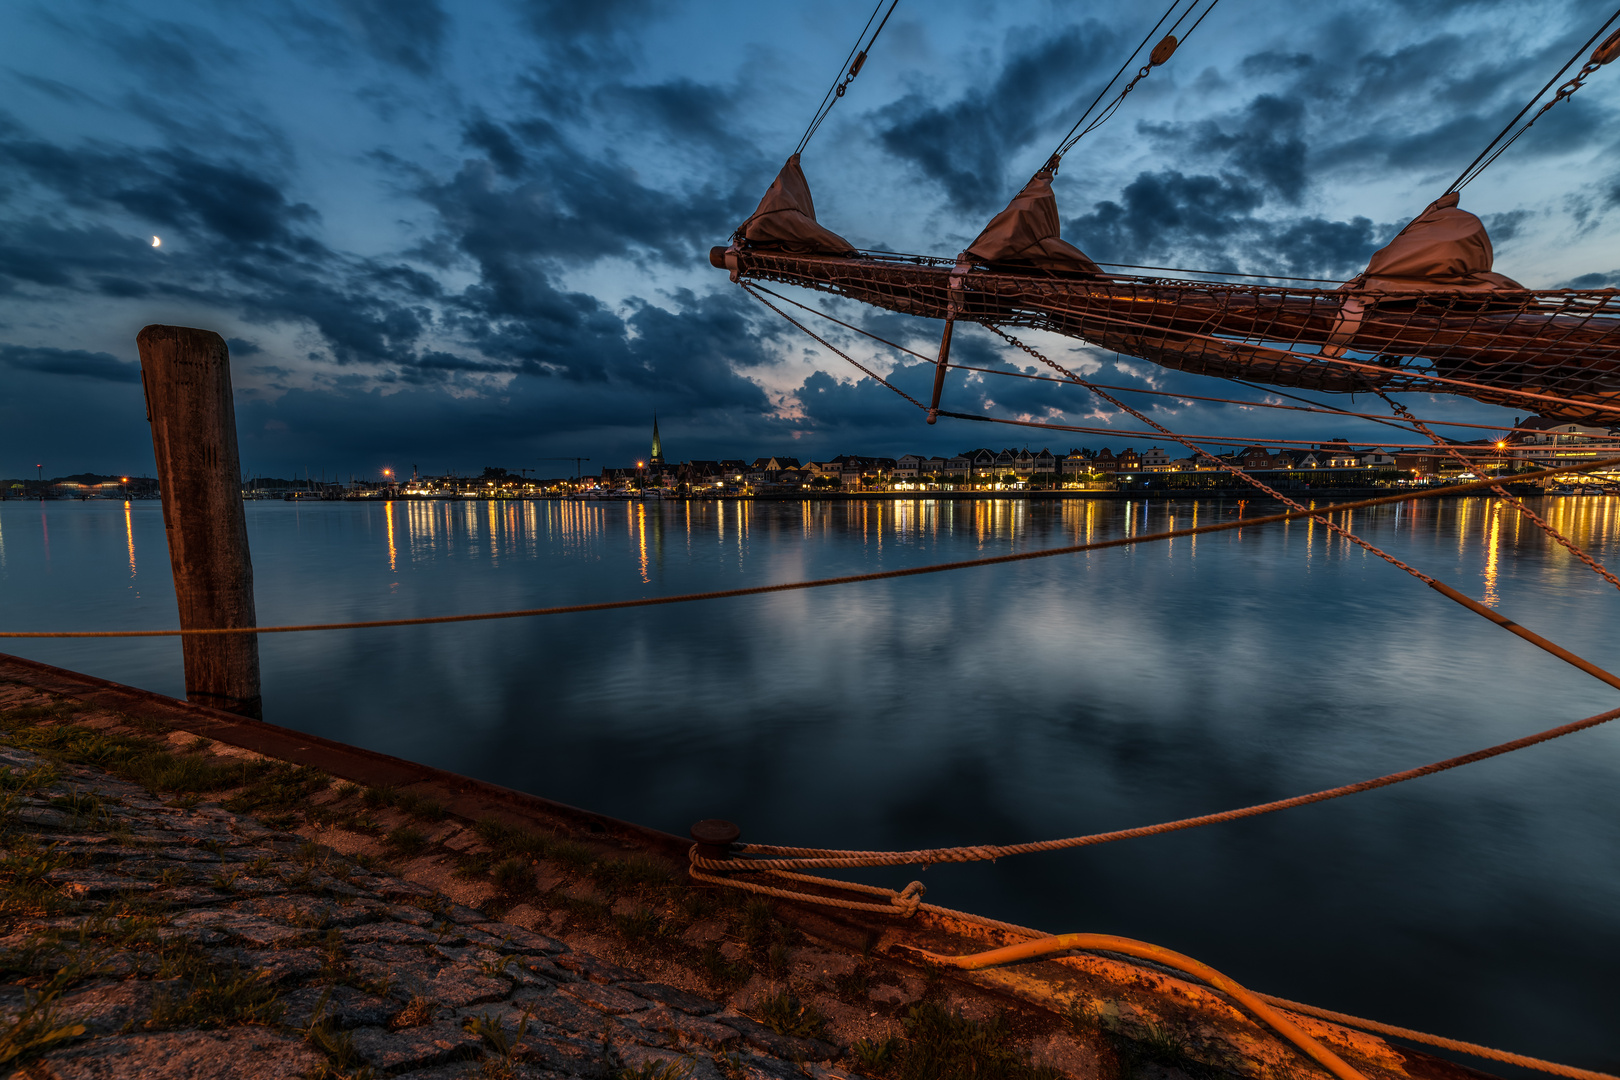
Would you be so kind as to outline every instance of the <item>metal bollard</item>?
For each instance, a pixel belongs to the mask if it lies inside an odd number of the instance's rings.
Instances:
[[[733,823],[722,819],[705,819],[694,824],[690,830],[690,836],[697,844],[697,852],[700,857],[713,860],[728,860],[731,855],[731,845],[737,842],[740,837],[740,828]]]

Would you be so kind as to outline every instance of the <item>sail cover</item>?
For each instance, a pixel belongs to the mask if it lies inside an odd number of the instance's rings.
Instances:
[[[794,154],[787,161],[753,213],[738,230],[741,237],[752,245],[770,247],[794,253],[843,255],[854,254],[854,245],[817,223],[811,193],[801,168],[799,154]]]
[[[995,216],[964,254],[983,264],[1033,267],[1041,269],[1101,275],[1099,267],[1077,248],[1061,239],[1059,217],[1052,185],[1053,172],[1044,169],[1038,172],[1002,212]]]
[[[1475,215],[1459,208],[1459,193],[1450,191],[1408,224],[1391,242],[1373,255],[1365,272],[1349,286],[1378,292],[1523,290],[1524,286],[1492,270],[1494,256],[1492,245],[1482,221]]]

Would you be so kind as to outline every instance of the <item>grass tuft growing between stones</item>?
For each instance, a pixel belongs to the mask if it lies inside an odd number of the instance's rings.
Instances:
[[[712,941],[703,947],[698,957],[698,964],[713,985],[724,993],[729,993],[746,983],[753,973],[753,968],[741,959],[734,961],[727,958]]]
[[[597,851],[583,842],[569,840],[561,840],[552,844],[548,855],[561,865],[576,871],[586,871],[597,859]]]
[[[802,1001],[787,990],[762,998],[758,1005],[762,1022],[773,1031],[780,1035],[808,1038],[816,1038],[823,1034],[826,1028],[827,1020],[813,1005]]]
[[[481,839],[496,855],[542,858],[548,856],[557,844],[555,837],[540,831],[512,825],[492,817],[484,817],[475,822],[474,830]]]
[[[273,763],[262,779],[251,783],[222,803],[231,812],[280,815],[305,807],[312,796],[329,785],[330,776],[314,768]]]
[[[0,859],[0,914],[11,916],[24,915],[47,915],[65,910],[72,905],[46,879],[50,872],[69,864],[69,858],[53,849],[21,848],[12,850]]]
[[[692,1074],[694,1066],[690,1059],[681,1057],[672,1059],[656,1059],[645,1061],[637,1068],[623,1068],[617,1074],[617,1080],[685,1080]]]
[[[398,809],[415,819],[430,822],[441,821],[448,816],[448,810],[441,804],[434,800],[405,791],[398,796],[395,805]]]
[[[1117,1032],[1108,1032],[1109,1040],[1120,1060],[1122,1075],[1132,1078],[1149,1071],[1148,1066],[1157,1066],[1180,1071],[1192,1077],[1212,1077],[1221,1075],[1196,1057],[1189,1042],[1170,1028],[1147,1022],[1141,1035],[1129,1037]]]
[[[504,892],[515,894],[523,894],[534,890],[536,878],[533,865],[528,858],[520,855],[508,858],[495,865],[491,872],[491,876],[496,886]]]
[[[58,978],[44,989],[29,994],[14,1022],[0,1033],[0,1067],[16,1067],[33,1057],[64,1042],[84,1035],[87,1029],[82,1023],[61,1023],[56,1015],[56,1002],[65,986]]]
[[[913,1006],[903,1021],[906,1036],[876,1041],[860,1040],[851,1047],[851,1056],[861,1071],[884,1080],[1061,1080],[1062,1074],[1051,1067],[1032,1065],[1027,1054],[1016,1048],[1005,1020],[1000,1017],[981,1022],[971,1020],[931,1002]]]
[[[15,746],[35,752],[53,761],[93,766],[153,791],[194,794],[241,788],[260,793],[254,799],[292,805],[299,800],[291,793],[314,781],[317,771],[266,760],[217,759],[194,752],[175,753],[162,742],[146,737],[104,733],[64,723],[43,723],[47,720],[58,720],[78,710],[78,706],[33,706],[0,711],[0,727]]]
[[[871,968],[863,963],[846,973],[834,975],[832,979],[832,990],[840,1000],[850,1004],[864,1004],[868,1001],[871,988]]]
[[[225,1027],[240,1024],[272,1024],[279,1020],[283,1008],[274,989],[250,971],[244,971],[234,965],[230,969],[209,968],[192,979],[184,990],[172,991],[157,998],[151,1014],[143,1026],[148,1029]]]
[[[663,928],[663,922],[649,906],[637,904],[625,912],[613,915],[613,924],[618,931],[628,942],[638,942],[659,934]]]
[[[403,857],[411,857],[423,850],[427,843],[427,836],[419,830],[407,825],[402,825],[389,832],[384,841],[391,852]]]
[[[667,862],[644,854],[635,854],[623,859],[601,859],[590,865],[588,871],[590,877],[600,885],[612,891],[617,891],[640,886],[660,886],[669,884],[674,878],[674,872]]]

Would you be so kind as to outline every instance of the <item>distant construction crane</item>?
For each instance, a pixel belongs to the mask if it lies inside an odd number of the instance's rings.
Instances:
[[[576,483],[582,478],[581,463],[592,459],[585,457],[541,457],[533,460],[551,460],[574,461],[576,465],[576,473],[574,479]]]

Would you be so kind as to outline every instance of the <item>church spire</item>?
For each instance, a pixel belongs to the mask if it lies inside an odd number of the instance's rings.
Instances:
[[[660,435],[656,415],[654,411],[653,422],[653,429],[650,462],[655,463],[662,463],[663,458]]]

